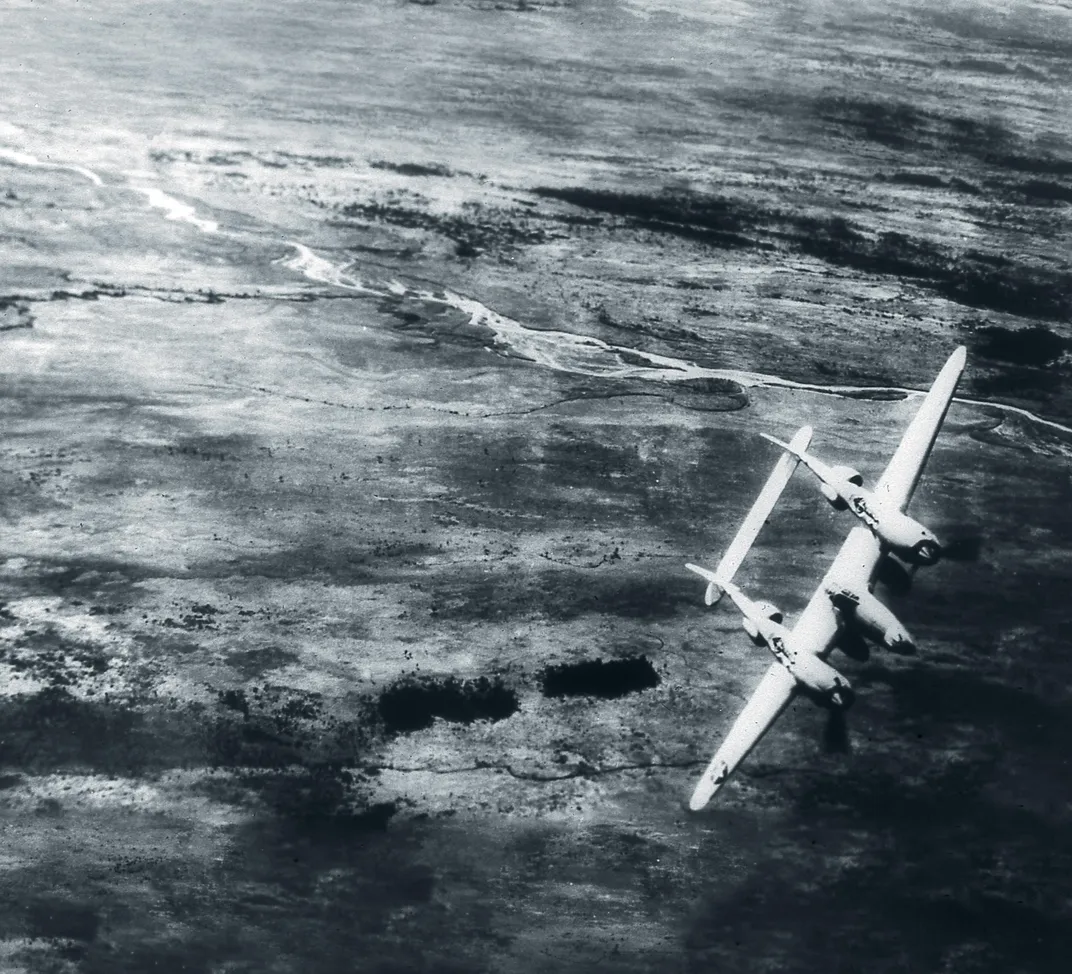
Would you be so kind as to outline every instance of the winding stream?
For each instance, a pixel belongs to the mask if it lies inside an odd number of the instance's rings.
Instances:
[[[827,385],[795,381],[770,374],[733,369],[708,368],[682,360],[563,331],[533,329],[490,308],[475,299],[444,289],[432,290],[413,287],[394,280],[377,287],[356,276],[353,263],[334,264],[306,245],[296,241],[279,241],[295,253],[277,262],[308,280],[372,298],[392,298],[451,309],[467,315],[470,325],[488,329],[496,347],[546,368],[577,375],[609,379],[639,379],[672,383],[700,379],[715,379],[733,382],[744,388],[780,388],[843,398],[921,397],[927,391],[894,386]],[[189,224],[203,233],[238,238],[238,234],[222,229],[216,221],[199,216],[195,208],[154,187],[107,182],[97,173],[80,165],[44,160],[25,152],[0,147],[0,159],[12,165],[70,171],[98,186],[114,186],[141,194],[151,208],[162,210],[166,219]],[[1072,434],[1072,427],[1044,418],[1024,408],[993,401],[956,397],[953,402],[969,406],[996,409],[1061,433]]]

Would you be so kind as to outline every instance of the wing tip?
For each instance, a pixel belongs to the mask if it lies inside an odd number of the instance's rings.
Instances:
[[[707,808],[715,796],[721,789],[725,779],[716,782],[705,777],[699,782],[689,800],[688,809],[692,812],[699,812]]]
[[[713,795],[706,794],[702,784],[700,785],[692,795],[688,803],[688,809],[692,812],[698,812],[703,810],[709,803]]]
[[[703,810],[710,802],[728,778],[730,773],[730,767],[716,756],[712,764],[700,779],[691,796],[688,806],[690,811],[697,812]]]

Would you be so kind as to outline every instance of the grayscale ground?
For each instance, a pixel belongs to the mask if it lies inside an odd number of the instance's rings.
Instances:
[[[4,3],[0,138],[0,970],[34,972],[955,972],[1063,971],[1072,946],[1070,495],[1072,348],[1072,12],[1067,3],[610,0],[76,3]],[[888,598],[922,647],[917,657],[833,658],[859,689],[847,753],[824,747],[824,714],[801,701],[786,714],[708,813],[687,815],[682,802],[767,663],[728,610],[706,610],[685,561],[717,558],[776,457],[759,435],[814,424],[816,452],[876,476],[945,356],[967,343],[970,367],[912,509],[941,535],[982,534],[980,557],[922,571],[910,596]],[[849,527],[800,476],[740,574],[745,590],[799,613]]]

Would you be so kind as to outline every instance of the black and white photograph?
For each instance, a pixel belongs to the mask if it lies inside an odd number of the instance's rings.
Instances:
[[[1072,952],[1072,1],[1050,0],[0,0],[0,974],[1059,974]]]

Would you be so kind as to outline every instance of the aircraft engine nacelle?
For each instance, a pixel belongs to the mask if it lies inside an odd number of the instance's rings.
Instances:
[[[778,607],[767,601],[759,601],[754,603],[754,607],[757,613],[764,618],[779,624],[783,621],[784,615]],[[755,620],[746,616],[742,616],[742,626],[756,645],[763,645],[765,641]]]
[[[855,469],[844,465],[840,465],[832,468],[835,475],[858,487],[864,486],[864,479],[861,473]]]
[[[841,479],[855,486],[863,486],[863,477],[856,469],[842,465],[832,467],[832,472]],[[835,510],[842,511],[846,509],[847,505],[834,488],[822,482],[820,489],[823,495]]]
[[[772,603],[765,601],[757,601],[755,604],[756,610],[766,618],[776,623],[783,623],[784,615],[780,609]]]
[[[842,614],[843,618],[871,638],[876,640],[892,652],[911,655],[915,650],[914,641],[903,625],[889,609],[872,593],[866,590],[859,592],[844,590],[828,590],[832,603]]]

